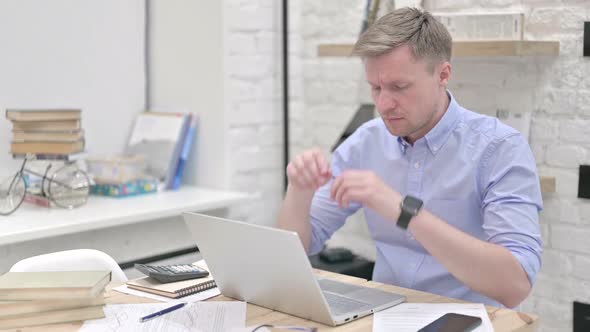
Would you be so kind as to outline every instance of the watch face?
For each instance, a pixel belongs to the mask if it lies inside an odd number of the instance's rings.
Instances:
[[[419,199],[415,197],[411,196],[407,195],[409,196],[406,196],[403,202],[403,204],[404,208],[410,211],[414,211],[416,213],[422,206],[423,202]]]

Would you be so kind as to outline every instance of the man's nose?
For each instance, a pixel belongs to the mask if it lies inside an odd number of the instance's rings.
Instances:
[[[397,107],[397,103],[394,97],[390,94],[385,91],[381,91],[378,95],[375,101],[376,106],[379,111],[382,111],[393,110]]]

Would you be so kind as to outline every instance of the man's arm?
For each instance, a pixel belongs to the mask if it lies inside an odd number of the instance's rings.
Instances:
[[[463,232],[424,209],[410,221],[408,229],[422,246],[458,279],[472,289],[499,302],[508,307],[513,307],[519,304],[530,292],[531,286],[528,277],[520,263],[510,251],[501,245],[483,241]],[[401,212],[400,205],[403,197],[384,183],[372,171],[348,171],[334,181],[331,190],[331,195],[338,204],[345,207],[352,201],[362,202],[377,212],[392,223],[396,224]],[[508,222],[518,222],[512,219]]]
[[[279,214],[277,226],[282,229],[293,231],[297,232],[307,253],[309,254],[311,239],[311,235],[310,210],[314,192],[307,192],[298,190],[291,185],[289,185]]]
[[[341,168],[351,163],[350,147],[354,145],[355,140],[350,140],[354,135],[343,143],[333,155],[332,166],[330,166],[327,160],[319,150],[309,150],[294,158],[287,168],[289,183],[288,189],[280,211],[277,226],[280,228],[297,232],[308,255],[317,253],[321,250],[324,243],[333,233],[343,225],[347,217],[360,208],[360,204],[353,204],[347,208],[339,207],[330,197],[330,188],[333,172],[339,173]]]
[[[494,299],[508,307],[515,307],[524,300],[531,290],[531,284],[521,264],[509,250],[499,245],[483,241],[461,231],[423,209],[411,222],[408,228],[418,242],[455,276],[459,280],[475,291]]]
[[[532,154],[521,136],[502,139],[501,147],[490,152],[490,164],[485,167],[485,180],[482,206],[484,218],[483,228],[488,237],[487,242],[463,232],[424,209],[410,221],[409,230],[421,245],[459,280],[472,289],[501,303],[508,307],[514,307],[524,300],[530,291],[531,285],[540,267],[540,258],[542,246],[538,224],[538,208],[540,208],[540,192],[538,179]],[[352,201],[360,202],[374,210],[392,223],[396,223],[400,214],[401,195],[382,181],[377,175],[370,171],[356,170],[349,170],[337,177],[331,189],[331,196],[340,206],[347,207]]]
[[[330,181],[332,175],[330,167],[327,160],[319,150],[313,149],[302,153],[294,158],[287,167],[287,174],[289,182],[288,189],[280,211],[277,226],[283,229],[297,232],[307,253],[309,254],[311,241],[312,228],[310,222],[310,213],[312,201],[316,190]]]

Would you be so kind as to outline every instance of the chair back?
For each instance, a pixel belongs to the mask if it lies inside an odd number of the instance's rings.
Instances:
[[[51,253],[30,257],[22,260],[13,265],[10,272],[27,272],[50,271],[80,271],[103,270],[108,270],[112,272],[112,282],[122,283],[127,281],[127,277],[114,259],[105,253],[94,249],[76,249]]]

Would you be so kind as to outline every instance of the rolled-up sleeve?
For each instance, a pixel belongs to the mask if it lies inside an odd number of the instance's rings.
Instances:
[[[534,158],[529,146],[523,136],[519,134],[512,134],[492,142],[488,148],[482,164],[482,181],[480,182],[483,187],[483,228],[488,238],[488,242],[500,245],[509,250],[519,262],[525,271],[532,286],[540,269],[543,246],[538,219],[542,204],[539,179]]]
[[[322,249],[325,243],[337,230],[343,226],[347,218],[358,210],[362,206],[359,203],[351,202],[348,208],[340,208],[336,202],[331,199],[330,194],[330,190],[334,180],[344,169],[358,168],[358,144],[360,137],[360,130],[358,130],[345,141],[342,143],[334,153],[332,157],[331,166],[333,176],[331,181],[322,187],[315,193],[312,203],[310,213],[310,220],[312,228],[312,232],[310,248],[310,256],[319,253]]]

